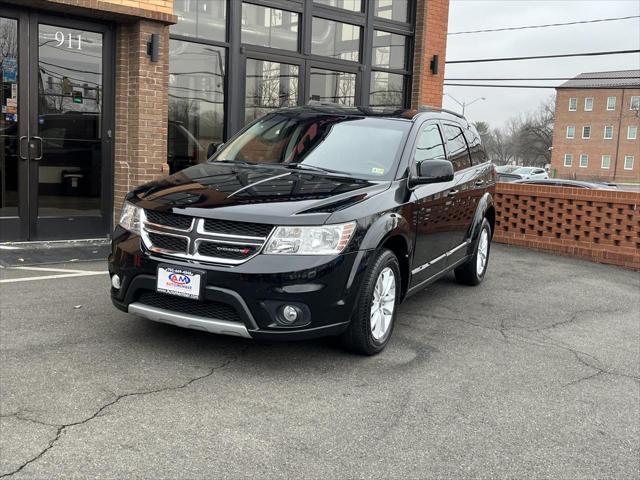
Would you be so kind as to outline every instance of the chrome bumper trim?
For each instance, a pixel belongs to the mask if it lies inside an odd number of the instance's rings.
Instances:
[[[205,331],[211,333],[238,336],[246,338],[252,338],[245,325],[239,323],[186,314],[179,313],[142,304],[143,303],[135,302],[129,305],[128,310],[129,313],[138,315],[153,321],[170,324],[181,327],[186,328]]]

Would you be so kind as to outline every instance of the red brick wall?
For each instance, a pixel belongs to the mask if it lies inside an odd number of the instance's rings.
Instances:
[[[124,195],[134,187],[168,174],[167,155],[168,89],[168,41],[169,27],[160,23],[144,20],[131,24],[118,24],[116,46],[116,101],[114,209],[117,218]],[[160,33],[161,39],[158,62],[152,63],[146,51],[148,42],[152,33]]]
[[[633,125],[640,127],[638,112],[630,110],[630,96],[640,96],[640,89],[557,89],[556,113],[551,167],[558,178],[571,178],[587,180],[603,180],[621,182],[640,182],[640,132],[635,140],[627,140],[628,126]],[[614,111],[606,111],[607,98],[611,96],[616,96],[616,107]],[[624,170],[624,157],[630,155],[634,157],[633,170]],[[592,111],[584,111],[584,103],[586,96],[594,99]],[[604,139],[604,129],[606,125],[613,126],[613,139]],[[591,126],[591,139],[582,139],[582,126]],[[606,170],[602,168],[602,155],[611,155],[610,167]],[[566,139],[567,126],[575,126],[575,139]],[[579,166],[581,153],[588,155],[588,164],[587,168]],[[569,111],[569,98],[577,98],[577,111]],[[573,155],[572,167],[564,167],[565,154]]]
[[[449,0],[418,0],[417,5],[413,77],[412,96],[411,105],[413,109],[423,105],[441,107],[442,103],[448,24],[449,6]],[[439,55],[439,67],[437,76],[431,73],[430,64],[433,55]]]
[[[640,193],[611,190],[599,190],[499,183],[495,193],[496,211],[496,224],[494,241],[526,247],[634,269],[640,269]]]

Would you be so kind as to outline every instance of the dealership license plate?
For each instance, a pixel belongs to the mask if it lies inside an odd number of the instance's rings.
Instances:
[[[157,283],[156,288],[157,292],[192,299],[196,299],[200,300],[202,298],[203,272],[171,266],[159,266],[157,273]]]

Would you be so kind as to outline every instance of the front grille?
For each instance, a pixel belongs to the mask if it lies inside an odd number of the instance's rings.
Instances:
[[[261,245],[237,245],[214,242],[204,241],[198,245],[198,253],[204,256],[221,258],[226,259],[239,260],[249,258],[259,251]]]
[[[145,305],[175,312],[220,320],[236,322],[242,322],[240,316],[235,308],[225,303],[213,301],[206,301],[202,302],[174,296],[166,295],[151,291],[144,291],[138,298],[139,302]]]
[[[186,238],[160,234],[156,233],[148,232],[149,238],[154,247],[160,248],[160,249],[178,253],[187,253],[188,241]]]
[[[204,223],[205,232],[218,233],[229,235],[261,237],[267,237],[271,231],[273,227],[272,225],[255,223],[241,222],[213,219],[206,219]]]
[[[224,220],[197,218],[149,210],[144,210],[141,233],[144,245],[150,250],[162,255],[187,259],[191,259],[205,263],[232,265],[243,263],[260,252],[273,227],[272,225]]]
[[[150,210],[145,210],[145,214],[148,221],[155,224],[162,225],[177,229],[185,230],[189,230],[191,226],[193,218],[189,216],[179,215],[171,213],[161,212]]]

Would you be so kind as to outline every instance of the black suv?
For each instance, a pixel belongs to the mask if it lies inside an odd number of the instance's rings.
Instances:
[[[493,165],[487,160],[477,132],[464,118],[449,112],[432,109],[381,112],[360,108],[317,105],[277,111],[258,119],[219,148],[206,164],[196,165],[161,180],[142,186],[127,194],[119,225],[115,230],[109,264],[112,302],[120,309],[152,320],[218,333],[261,339],[299,339],[340,334],[349,347],[360,353],[373,354],[382,350],[389,341],[400,301],[453,269],[460,284],[479,285],[486,272],[495,214],[492,192],[496,181]]]

